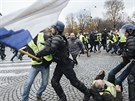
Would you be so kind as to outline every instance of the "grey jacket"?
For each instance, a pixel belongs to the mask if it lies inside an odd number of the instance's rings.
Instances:
[[[69,49],[69,51],[71,55],[75,55],[79,54],[80,51],[84,51],[85,48],[83,44],[78,38],[73,39],[69,38],[71,39],[68,39]]]

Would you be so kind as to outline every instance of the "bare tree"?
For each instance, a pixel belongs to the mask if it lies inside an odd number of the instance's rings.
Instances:
[[[67,14],[66,21],[66,31],[70,33],[73,32],[74,32],[76,22],[75,24],[75,18],[73,13],[72,13],[68,15]]]
[[[117,23],[121,18],[121,13],[124,8],[124,5],[123,0],[108,0],[106,1],[104,6],[107,11],[106,10],[106,15],[107,17],[111,22],[113,26],[113,28],[116,28]]]
[[[91,29],[89,29],[90,27],[92,23],[92,18],[89,10],[83,9],[82,11],[81,9],[79,13],[78,11],[77,17],[76,15],[78,25],[79,27],[80,32],[83,33],[86,31],[87,32],[89,32],[87,31]]]

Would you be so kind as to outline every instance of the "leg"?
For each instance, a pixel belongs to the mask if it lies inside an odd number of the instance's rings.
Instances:
[[[112,70],[109,72],[108,77],[108,81],[114,84],[115,82],[115,76],[121,69],[125,67],[127,63],[122,62]]]
[[[117,77],[116,82],[116,84],[120,85],[125,79],[129,74],[131,70],[134,66],[134,63],[131,62],[121,74],[121,75]]]
[[[14,61],[13,60],[17,55],[18,52],[15,52],[13,56],[10,61]]]
[[[29,94],[31,86],[35,78],[39,71],[38,70],[38,66],[37,68],[31,67],[28,77],[28,78],[24,85],[22,96],[22,101],[28,101]]]
[[[67,101],[66,96],[60,84],[60,80],[63,74],[61,71],[61,69],[59,65],[57,63],[57,65],[53,74],[53,76],[51,82],[52,86],[54,89],[56,93],[60,99],[62,101]]]
[[[40,66],[42,67],[39,69],[41,69],[41,73],[42,81],[40,85],[40,87],[37,92],[37,94],[36,92],[37,97],[41,97],[41,96],[43,92],[46,88],[48,83],[49,75],[49,67]]]
[[[130,74],[128,78],[128,89],[129,97],[129,101],[135,101],[135,77],[134,76]]]
[[[90,52],[93,52],[93,43],[89,44],[91,45],[90,50]]]
[[[85,97],[83,101],[89,101],[90,97],[91,94],[89,89],[80,81],[78,80],[75,73],[73,69],[73,65],[74,66],[72,62],[67,63],[69,64],[63,64],[62,71],[65,76],[70,80],[70,83],[80,91],[83,93],[84,93]]]
[[[107,47],[106,52],[110,52],[108,51],[112,50],[112,43],[109,43],[108,48]]]

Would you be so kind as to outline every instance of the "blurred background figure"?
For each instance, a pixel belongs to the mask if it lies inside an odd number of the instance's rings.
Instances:
[[[0,52],[1,60],[5,60],[6,55],[5,52],[5,45],[1,44],[0,45]]]
[[[105,28],[101,35],[101,43],[103,47],[104,50],[106,50],[107,44],[107,40],[108,34]]]
[[[84,53],[84,50],[85,48],[82,42],[76,37],[74,33],[71,33],[69,39],[68,38],[69,47],[69,51],[73,59],[75,64],[78,65],[77,57],[81,50],[81,53]]]
[[[14,54],[10,60],[10,61],[14,62],[13,61],[16,56],[18,59],[17,54],[18,54],[18,50],[15,50],[14,48],[13,53]]]

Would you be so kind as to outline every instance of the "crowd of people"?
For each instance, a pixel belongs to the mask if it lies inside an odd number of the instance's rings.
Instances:
[[[36,57],[40,58],[40,60],[32,59],[34,58],[31,59],[32,65],[27,79],[25,83],[24,84],[22,96],[22,101],[28,101],[29,95],[30,90],[34,80],[38,73],[41,72],[41,75],[42,79],[41,84],[36,94],[37,100],[41,100],[42,98],[42,94],[46,88],[48,82],[50,65],[52,62],[56,62],[56,66],[51,81],[52,86],[54,89],[59,98],[59,101],[67,101],[67,99],[66,95],[61,86],[60,81],[63,75],[70,81],[71,85],[75,87],[77,89],[84,94],[84,96],[83,101],[89,101],[90,97],[91,97],[96,101],[122,101],[123,98],[122,93],[123,89],[124,91],[122,84],[123,80],[128,77],[129,97],[129,101],[135,101],[135,26],[131,24],[127,24],[123,26],[122,25],[121,31],[119,34],[118,31],[108,31],[105,29],[101,33],[96,31],[97,30],[92,31],[88,34],[81,34],[79,35],[74,33],[70,33],[68,37],[63,34],[65,26],[60,20],[56,24],[51,27],[51,34],[46,31],[42,32],[42,30],[34,39],[29,42],[25,49],[27,51],[31,54],[36,56]],[[79,80],[74,70],[74,65],[78,65],[77,56],[80,54],[84,54],[85,52],[89,58],[89,53],[92,52],[96,53],[98,50],[99,54],[102,50],[104,50],[108,53],[114,54],[122,56],[123,60],[119,65],[115,67],[109,72],[107,80],[104,80],[105,75],[105,71],[104,70],[100,71],[93,82],[91,88],[87,88],[84,83]],[[5,48],[2,48],[2,44],[1,43],[0,56],[1,54],[1,59],[4,60],[6,56],[5,53]],[[120,72],[124,67],[126,69],[119,75],[121,76],[116,77],[116,74]],[[11,58],[11,62],[13,59],[16,55],[18,51],[14,50],[15,55]],[[71,54],[72,60],[70,57]]]
[[[10,61],[14,62],[15,58],[17,59],[15,60],[23,60],[23,57],[25,54],[18,52],[19,51],[11,48],[10,50],[13,54],[13,55],[10,60]],[[7,46],[1,43],[0,44],[0,53],[1,59],[2,61],[6,60],[6,51],[5,53],[6,49]]]
[[[29,92],[32,84],[36,76],[39,72],[41,72],[42,78],[42,82],[40,87],[36,94],[37,95],[37,99],[41,100],[42,93],[45,89],[47,85],[48,79],[49,66],[53,60],[57,64],[52,77],[51,84],[59,98],[59,101],[67,101],[67,98],[65,92],[64,92],[60,83],[61,77],[64,75],[70,82],[72,86],[73,86],[83,93],[84,95],[83,101],[89,101],[91,96],[95,101],[122,101],[123,98],[122,93],[123,89],[122,84],[123,80],[128,76],[129,94],[129,100],[131,101],[135,101],[135,96],[134,98],[135,92],[135,61],[134,63],[135,55],[135,26],[131,24],[127,24],[120,29],[123,30],[123,34],[120,37],[119,35],[116,31],[112,31],[111,30],[110,35],[105,29],[101,34],[96,31],[93,31],[86,36],[87,35],[80,34],[78,38],[75,33],[70,33],[70,35],[66,37],[63,35],[65,25],[61,22],[59,20],[56,24],[51,27],[51,30],[52,34],[48,36],[46,36],[46,32],[40,32],[37,37],[30,42],[27,47],[31,50],[30,53],[40,58],[40,62],[39,60],[32,59],[32,67],[29,74],[28,78],[25,83],[23,92],[22,97],[22,101],[28,101]],[[107,80],[104,80],[105,75],[105,71],[104,70],[100,71],[93,82],[91,88],[87,88],[84,83],[80,81],[77,77],[75,72],[74,71],[74,65],[78,65],[77,56],[81,53],[87,53],[87,57],[88,55],[88,51],[96,53],[96,51],[101,51],[101,46],[107,52],[111,51],[111,55],[112,54],[122,55],[123,61],[117,66],[112,70],[110,70]],[[121,75],[116,78],[116,74],[123,68],[126,66],[127,65],[128,65],[125,69],[121,74]],[[44,72],[47,74],[43,76]],[[70,53],[72,58],[71,60],[70,55]]]

